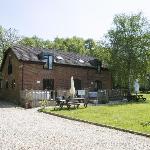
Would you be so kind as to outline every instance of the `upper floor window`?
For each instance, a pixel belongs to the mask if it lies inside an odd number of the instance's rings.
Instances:
[[[8,68],[8,75],[12,74],[12,64],[10,59],[9,57]]]
[[[44,67],[44,69],[52,69],[53,67],[53,56],[47,55],[45,55],[43,61],[45,62]]]

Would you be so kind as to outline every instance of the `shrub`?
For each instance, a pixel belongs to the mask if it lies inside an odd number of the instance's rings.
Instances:
[[[42,101],[41,99],[40,103],[39,101],[41,109],[45,109],[45,108],[48,104],[48,100],[43,99]]]
[[[107,97],[103,97],[99,99],[99,103],[104,104],[108,103],[109,101]]]

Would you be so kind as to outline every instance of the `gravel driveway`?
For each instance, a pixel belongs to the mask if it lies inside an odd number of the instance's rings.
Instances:
[[[36,111],[38,109],[30,109],[26,110],[22,108],[13,106],[13,105],[2,102],[0,102],[0,150],[67,150],[81,150],[79,149],[86,150],[150,150],[150,138],[147,138],[140,136],[122,132],[106,128],[73,121],[60,118],[46,114],[40,113]]]

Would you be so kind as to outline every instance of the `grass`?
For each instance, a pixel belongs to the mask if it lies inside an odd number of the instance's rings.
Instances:
[[[43,111],[48,112],[52,112],[58,114],[67,116],[71,117],[85,120],[90,121],[96,123],[104,124],[113,126],[121,128],[150,134],[150,124],[146,122],[150,122],[150,94],[143,94],[147,99],[147,101],[142,103],[130,103],[114,105],[93,106],[89,106],[86,108],[81,107],[78,109],[71,109],[70,111],[65,109],[61,110],[55,110],[55,112],[52,108],[48,108]],[[144,127],[143,125],[144,123]]]

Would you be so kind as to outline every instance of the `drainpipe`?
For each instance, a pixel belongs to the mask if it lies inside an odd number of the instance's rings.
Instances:
[[[24,62],[22,62],[22,90],[24,90]]]

